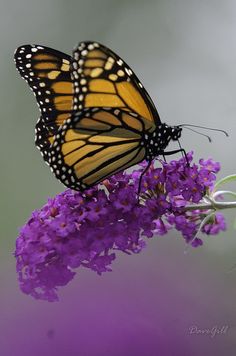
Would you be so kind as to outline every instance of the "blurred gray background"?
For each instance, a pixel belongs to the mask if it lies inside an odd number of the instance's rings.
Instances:
[[[35,99],[27,85],[20,77],[14,66],[13,54],[16,47],[29,43],[41,44],[70,54],[73,48],[79,41],[88,40],[99,41],[114,50],[131,66],[148,91],[157,107],[162,120],[171,125],[185,123],[210,126],[227,130],[230,134],[229,139],[217,133],[210,133],[213,141],[210,145],[205,138],[185,130],[181,141],[184,148],[195,152],[195,159],[212,157],[223,165],[219,177],[235,173],[236,102],[236,2],[232,0],[180,0],[138,1],[130,0],[86,0],[30,0],[0,0],[0,132],[1,188],[0,211],[1,226],[0,267],[1,286],[0,307],[0,354],[6,356],[14,354],[7,339],[20,328],[21,332],[15,342],[29,338],[35,341],[35,348],[46,355],[80,354],[75,333],[71,348],[55,336],[53,347],[44,338],[47,328],[60,324],[57,319],[67,316],[68,333],[70,333],[70,319],[75,313],[67,310],[71,305],[76,309],[80,320],[80,297],[82,292],[85,299],[93,296],[104,302],[103,294],[107,296],[106,303],[113,300],[115,292],[119,294],[124,285],[129,285],[128,296],[121,295],[118,304],[121,309],[123,304],[133,305],[133,300],[138,298],[139,291],[146,287],[146,296],[139,299],[132,313],[126,308],[127,326],[135,313],[139,317],[132,326],[131,330],[142,329],[145,334],[147,355],[157,355],[160,349],[168,355],[232,355],[236,354],[236,329],[235,290],[236,270],[229,271],[236,261],[236,244],[235,231],[232,227],[236,212],[227,212],[228,231],[217,236],[206,238],[204,246],[184,254],[185,244],[176,231],[163,238],[155,238],[148,242],[147,249],[137,257],[119,256],[113,266],[114,272],[100,278],[91,272],[81,271],[76,279],[61,292],[61,302],[53,305],[32,300],[19,291],[15,271],[15,262],[12,254],[19,226],[23,225],[34,209],[39,208],[51,197],[65,189],[51,174],[34,145],[34,127],[39,114]],[[124,335],[120,330],[119,339],[119,351],[124,355],[144,355],[143,345],[129,330],[124,343]],[[107,329],[116,328],[114,313],[113,324],[109,323],[105,315],[104,344],[95,343],[97,352],[88,349],[86,355],[116,355],[105,336]],[[195,324],[201,329],[227,325],[227,333],[214,338],[204,335],[189,335],[188,327]],[[21,346],[23,351],[17,355],[31,355],[30,342]],[[147,304],[152,305],[153,311],[145,314]],[[47,315],[47,325],[43,326],[44,315]],[[58,326],[57,336],[64,331]],[[113,313],[114,309],[111,304],[109,312]],[[133,342],[131,347],[128,342],[128,337]],[[88,319],[92,317],[92,313],[88,312]],[[169,339],[175,339],[170,346]],[[147,345],[152,345],[150,351]]]

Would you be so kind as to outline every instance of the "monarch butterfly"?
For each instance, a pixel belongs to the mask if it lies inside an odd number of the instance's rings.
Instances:
[[[35,136],[36,145],[42,153],[44,159],[58,179],[68,187],[82,191],[100,182],[111,175],[136,164],[145,159],[150,163],[156,156],[171,154],[185,150],[181,149],[169,152],[164,151],[171,140],[178,140],[181,135],[182,128],[178,126],[171,127],[161,122],[157,111],[150,97],[139,80],[127,64],[111,50],[101,44],[94,42],[81,42],[74,51],[72,57],[53,49],[37,45],[27,45],[19,47],[15,53],[15,63],[20,74],[28,83],[35,95],[41,112],[41,116],[36,125]]]

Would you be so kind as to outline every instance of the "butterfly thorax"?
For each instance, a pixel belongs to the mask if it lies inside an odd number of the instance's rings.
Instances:
[[[141,143],[146,149],[146,158],[147,160],[151,160],[160,155],[163,154],[166,148],[171,140],[175,141],[179,139],[181,135],[182,128],[175,126],[173,127],[168,125],[164,123],[163,123],[156,127],[156,129],[152,132],[145,132],[144,137],[143,135],[143,140]]]

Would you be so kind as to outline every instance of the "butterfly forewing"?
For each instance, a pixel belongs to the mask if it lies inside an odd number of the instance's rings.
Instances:
[[[75,50],[73,55],[74,59],[72,65],[73,66],[72,77],[74,85],[74,110],[80,110],[91,107],[112,107],[133,112],[150,121],[156,126],[160,124],[160,120],[156,109],[148,94],[139,80],[127,64],[116,54],[106,47],[98,43],[88,42],[82,42]]]
[[[57,129],[66,119],[70,117],[73,105],[73,87],[71,79],[70,67],[71,63],[71,57],[63,53],[50,48],[36,45],[25,45],[18,48],[15,53],[15,60],[16,66],[21,76],[26,80],[36,97],[41,113],[42,121],[55,133]]]

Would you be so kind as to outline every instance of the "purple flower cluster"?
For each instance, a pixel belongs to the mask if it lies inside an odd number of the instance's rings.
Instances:
[[[188,165],[184,158],[168,163],[161,161],[161,168],[156,168],[152,165],[142,180],[141,195],[137,196],[139,180],[143,167],[131,173],[124,172],[117,174],[103,182],[103,186],[94,187],[83,193],[68,190],[49,200],[43,208],[33,212],[31,218],[21,229],[16,242],[16,249],[15,253],[20,286],[23,292],[36,298],[51,301],[57,300],[57,288],[67,284],[74,276],[76,267],[86,267],[100,274],[111,269],[111,263],[116,257],[115,251],[119,250],[128,254],[141,252],[145,245],[144,238],[156,235],[164,235],[172,228],[180,231],[186,241],[195,247],[202,244],[202,240],[194,237],[206,212],[195,210],[188,211],[186,207],[189,203],[194,204],[200,202],[207,190],[212,188],[216,178],[215,174],[220,170],[219,164],[211,160],[200,160],[198,165],[192,163],[193,155],[188,153]],[[202,228],[202,232],[206,234],[215,234],[225,229],[224,219],[218,214],[215,218]]]

